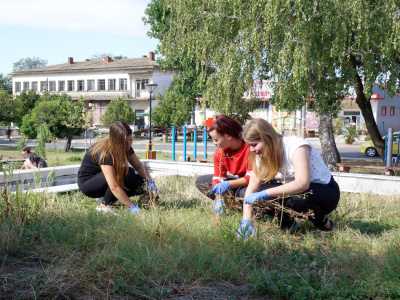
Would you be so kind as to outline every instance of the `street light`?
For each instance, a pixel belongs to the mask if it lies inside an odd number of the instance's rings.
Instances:
[[[150,146],[149,144],[150,150],[152,150],[151,143],[151,129],[152,125],[151,118],[152,105],[151,103],[152,99],[152,95],[157,86],[157,84],[153,84],[155,83],[151,84],[144,84],[146,90],[149,92],[150,96],[149,120],[150,125],[149,128],[149,140]]]

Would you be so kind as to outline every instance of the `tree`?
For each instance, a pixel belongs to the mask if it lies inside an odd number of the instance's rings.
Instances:
[[[119,97],[118,98],[111,100],[111,101],[107,106],[104,114],[101,118],[102,123],[108,126],[109,126],[116,122],[117,121],[123,121],[127,123],[128,124],[134,124],[135,116],[135,114],[133,110],[129,105],[126,100],[123,99]]]
[[[6,92],[10,94],[12,93],[12,78],[11,76],[3,75],[1,72],[0,74],[0,91],[2,91]]]
[[[26,58],[20,59],[20,60],[14,63],[13,64],[13,70],[14,72],[18,71],[22,71],[31,69],[43,67],[47,66],[48,61],[44,59],[41,59],[37,57],[31,57],[33,58],[28,57]]]
[[[378,81],[386,86],[391,95],[398,86],[400,58],[398,49],[400,45],[399,3],[395,0],[383,1],[318,0],[312,1],[291,0],[253,1],[241,1],[229,2],[221,0],[213,0],[202,2],[191,0],[165,0],[164,16],[168,19],[168,29],[161,39],[160,51],[162,55],[167,56],[186,51],[192,56],[206,82],[206,90],[203,96],[211,101],[227,102],[232,91],[232,84],[240,90],[253,90],[253,82],[268,79],[278,83],[275,88],[275,105],[292,110],[299,108],[312,98],[321,116],[326,116],[322,126],[328,137],[332,119],[338,109],[337,101],[332,101],[340,92],[334,97],[325,97],[333,91],[347,91],[350,84],[355,90],[357,95],[357,103],[361,110],[372,138],[379,151],[383,153],[383,143],[373,116],[370,99],[374,82]],[[216,71],[210,75],[206,74],[211,67]]]
[[[110,53],[103,53],[101,54],[95,54],[90,57],[90,60],[102,60],[105,58],[103,57],[109,56],[111,59],[116,60],[121,59],[125,59],[129,58],[127,56],[119,55],[114,55]]]
[[[202,60],[198,61],[191,53],[191,49],[187,47],[178,48],[173,48],[171,44],[172,51],[164,54],[158,61],[163,70],[173,69],[178,72],[174,76],[174,83],[171,88],[172,94],[178,98],[165,97],[161,105],[173,107],[177,105],[177,101],[190,101],[193,108],[196,104],[197,99],[204,97],[204,92],[207,88],[206,84],[208,75],[209,76],[215,72],[215,68],[211,65],[206,66]],[[244,105],[242,99],[243,91],[241,82],[236,82],[236,77],[230,75],[229,92],[222,95],[217,93],[213,99],[224,97],[227,101],[203,101],[199,103],[205,110],[206,103],[214,110],[221,114],[229,115],[237,119],[243,123],[250,118],[248,112],[253,110],[260,104],[255,101],[251,101]],[[144,23],[150,25],[151,29],[147,34],[151,37],[159,39],[163,44],[163,38],[170,28],[170,20],[171,6],[166,4],[167,0],[152,0],[145,11]],[[188,115],[184,119],[190,120],[190,113],[195,110],[176,111],[172,111],[173,114],[178,113],[177,119],[181,119],[183,111]],[[214,82],[211,84],[219,84],[222,82]],[[206,69],[202,69],[205,65]],[[183,106],[188,106],[182,103]],[[168,104],[169,101],[173,102]]]
[[[0,90],[0,121],[5,123],[16,122],[17,126],[20,122],[22,107],[21,102],[17,100],[12,100],[12,98],[10,94],[5,91]]]
[[[158,104],[154,109],[152,114],[152,118],[154,125],[159,126],[171,128],[169,127],[173,126],[181,126],[185,124],[189,121],[191,116],[192,106],[190,99],[185,98],[183,94],[177,93],[176,94],[174,89],[169,89],[165,91],[164,97],[156,96],[159,100]]]

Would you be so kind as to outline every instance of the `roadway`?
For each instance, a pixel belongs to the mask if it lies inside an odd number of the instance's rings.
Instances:
[[[341,158],[341,159],[362,160],[381,160],[380,157],[369,157],[365,154],[359,152],[359,148],[363,141],[357,141],[351,145],[345,144],[343,137],[336,138],[336,142]],[[167,143],[162,143],[162,137],[155,137],[153,140],[155,146],[155,150],[170,153],[172,153],[172,146],[171,142]],[[133,149],[138,152],[145,152],[148,140],[143,138],[133,140]],[[77,149],[85,149],[85,139],[72,139],[72,148]],[[54,146],[59,149],[64,148],[66,142],[65,139],[59,139],[59,143],[47,143],[45,148],[54,148]],[[0,139],[0,146],[17,146],[18,139],[16,139],[9,141],[5,139]],[[318,137],[308,138],[306,139],[312,144],[321,152],[320,142]],[[183,144],[181,140],[176,143],[176,151],[177,159],[183,152]],[[197,145],[197,155],[204,155],[204,143],[200,140]],[[194,144],[188,140],[187,145],[187,155],[192,157],[193,155]],[[207,153],[209,154],[214,153],[215,149],[210,140],[207,145]],[[28,140],[27,146],[31,147],[35,147],[39,144],[34,140]],[[93,140],[87,140],[87,147],[89,147]]]

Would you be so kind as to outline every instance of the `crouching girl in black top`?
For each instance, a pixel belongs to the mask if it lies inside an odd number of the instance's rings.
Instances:
[[[89,197],[94,198],[104,197],[97,210],[104,210],[110,205],[119,200],[134,213],[139,213],[139,210],[129,197],[142,193],[144,185],[147,182],[147,192],[152,191],[157,193],[157,188],[148,171],[142,164],[135,154],[132,148],[132,130],[125,122],[117,121],[110,127],[109,136],[94,144],[84,156],[78,175],[78,185],[83,194]],[[133,168],[128,166],[129,161]]]

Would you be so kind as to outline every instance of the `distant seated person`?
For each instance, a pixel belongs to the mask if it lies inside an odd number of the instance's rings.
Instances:
[[[43,168],[47,167],[47,164],[43,158],[33,153],[31,153],[31,151],[29,147],[26,146],[21,149],[21,153],[24,157],[28,157],[27,158],[23,165],[21,169],[28,169]]]

